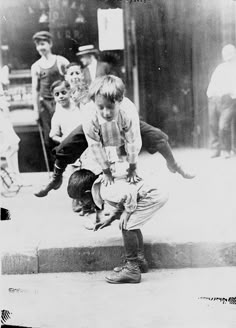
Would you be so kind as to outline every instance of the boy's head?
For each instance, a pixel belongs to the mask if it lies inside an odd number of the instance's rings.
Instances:
[[[90,94],[90,98],[95,102],[97,109],[99,113],[105,120],[110,121],[114,119],[117,115],[119,111],[120,106],[120,102],[122,101],[124,96],[125,88],[123,81],[119,78],[115,76],[111,75],[106,75],[102,77],[97,79],[91,84],[89,92]]]
[[[44,56],[51,52],[52,44],[52,34],[47,31],[42,31],[35,33],[32,38],[36,46],[36,50],[38,51],[41,56]]]
[[[92,171],[84,169],[80,169],[82,170],[75,171],[70,177],[68,183],[67,190],[69,197],[73,198],[74,199],[78,199],[81,203],[81,205],[89,205],[90,203],[91,207],[94,203],[91,192],[92,187],[94,182],[97,178],[97,177]]]
[[[81,104],[79,103],[85,104],[87,103],[89,99],[88,98],[88,85],[86,83],[82,83],[81,81],[81,83],[76,86],[75,85],[72,89],[71,87],[71,97],[75,104],[77,105]]]
[[[73,62],[66,67],[66,71],[65,78],[68,82],[72,88],[73,87],[76,86],[81,83],[81,82],[84,78],[81,66],[79,63]]]
[[[55,102],[59,103],[62,107],[66,108],[69,107],[70,103],[70,86],[68,82],[64,80],[60,80],[56,81],[52,84],[51,89],[50,89],[54,97],[55,101]]]

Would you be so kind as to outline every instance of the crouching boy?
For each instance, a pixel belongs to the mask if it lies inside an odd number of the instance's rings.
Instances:
[[[101,229],[111,224],[114,220],[119,219],[119,225],[122,232],[123,241],[126,260],[126,264],[122,267],[117,267],[110,275],[105,278],[107,282],[116,284],[121,283],[139,283],[141,280],[141,272],[147,272],[148,268],[147,262],[144,257],[144,251],[143,238],[141,230],[142,226],[154,216],[156,212],[167,202],[167,194],[153,186],[149,186],[142,180],[134,184],[130,184],[127,180],[126,174],[118,177],[114,177],[114,184],[104,184],[102,176],[97,176],[92,172],[85,169],[73,172],[69,180],[67,190],[70,197],[80,199],[81,203],[87,205],[89,203],[97,208],[99,213],[102,209],[105,201],[114,208],[114,214],[103,222],[98,222],[95,227],[95,230]]]

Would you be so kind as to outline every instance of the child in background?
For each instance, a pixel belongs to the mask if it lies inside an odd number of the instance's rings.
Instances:
[[[52,94],[53,94],[56,105],[55,113],[53,115],[51,123],[51,130],[49,135],[55,142],[60,143],[68,135],[79,125],[82,124],[83,116],[82,110],[80,110],[80,107],[71,100],[71,91],[70,84],[66,81],[57,81],[52,84],[51,89]]]
[[[71,133],[76,127],[81,126],[81,135],[83,135],[82,125],[83,115],[83,107],[86,102],[86,98],[88,91],[88,89],[85,84],[82,84],[78,87],[71,90],[70,84],[64,80],[63,81],[59,80],[54,82],[51,87],[51,91],[54,97],[56,103],[56,107],[55,112],[52,118],[50,136],[54,141],[60,144],[67,135]],[[62,179],[59,180],[58,185],[53,188],[50,187],[50,184],[45,187],[34,193],[38,197],[42,197],[46,196],[51,189],[55,190],[59,188],[62,183]],[[55,161],[53,176],[53,180],[57,180],[59,175],[61,178],[60,172],[60,168]],[[87,148],[87,143],[84,137],[84,142],[81,148],[81,156]],[[89,161],[88,156],[85,156],[88,164]],[[96,171],[97,170],[93,168]]]
[[[80,63],[72,62],[71,63],[67,65],[66,70],[65,78],[69,83],[72,89],[81,85],[82,82],[85,85],[87,85],[85,81],[84,82],[84,77]]]
[[[151,219],[156,212],[167,202],[167,195],[157,188],[152,186],[146,185],[143,180],[135,184],[130,184],[127,180],[126,173],[122,176],[114,177],[114,184],[104,184],[101,176],[98,177],[90,171],[85,169],[74,172],[69,179],[67,191],[70,197],[79,199],[83,203],[90,204],[90,206],[95,206],[101,212],[105,201],[111,204],[115,210],[114,214],[103,222],[98,222],[95,226],[95,230],[101,229],[111,224],[114,220],[119,219],[124,244],[126,263],[123,267],[116,267],[113,273],[106,277],[106,281],[113,284],[124,283],[139,283],[141,280],[141,272],[148,272],[148,264],[144,256],[144,247],[141,229],[144,224]]]

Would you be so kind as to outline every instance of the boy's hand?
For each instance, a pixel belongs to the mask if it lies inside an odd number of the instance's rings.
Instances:
[[[127,181],[130,183],[134,183],[134,184],[140,181],[141,180],[142,180],[137,174],[136,168],[136,164],[130,164],[128,171],[127,177]]]
[[[96,231],[97,231],[104,228],[105,227],[109,226],[109,224],[110,226],[113,220],[110,218],[106,219],[105,221],[96,223],[93,230]]]
[[[124,212],[126,213],[122,215],[120,219],[119,226],[120,230],[126,230],[128,220],[129,220],[131,214],[126,212]]]
[[[114,177],[112,175],[110,168],[106,169],[104,169],[103,172],[102,183],[106,186],[110,184],[113,184],[114,182]]]

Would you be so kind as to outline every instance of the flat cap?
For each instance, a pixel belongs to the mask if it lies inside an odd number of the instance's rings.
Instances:
[[[36,32],[33,36],[32,39],[35,41],[39,40],[43,40],[48,41],[52,40],[52,34],[50,32],[46,31],[38,31],[40,32]]]

